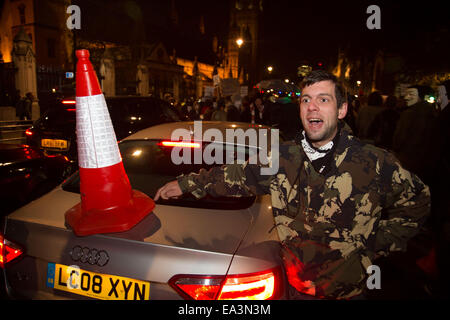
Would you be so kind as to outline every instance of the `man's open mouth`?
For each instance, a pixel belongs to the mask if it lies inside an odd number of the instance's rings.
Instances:
[[[323,122],[323,120],[316,118],[311,118],[313,119],[308,119],[309,123],[313,124],[317,124]]]

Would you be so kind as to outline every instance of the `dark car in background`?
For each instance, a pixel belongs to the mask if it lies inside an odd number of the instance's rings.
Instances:
[[[46,155],[38,148],[26,145],[8,144],[0,143],[0,217],[41,196],[55,187],[63,181],[68,175],[68,169],[69,159],[61,155]]]
[[[76,130],[76,105],[75,98],[69,99],[60,99],[47,109],[43,115],[26,131],[27,144],[41,148],[48,154],[61,154],[67,156],[74,164],[74,169],[77,169],[76,165],[77,157]],[[115,97],[105,97],[108,108],[117,139],[120,140],[127,136],[145,128],[162,123],[181,121],[180,117],[175,108],[165,101],[154,97],[120,96]]]

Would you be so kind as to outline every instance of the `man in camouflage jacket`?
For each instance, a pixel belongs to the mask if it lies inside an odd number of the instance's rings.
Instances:
[[[296,142],[287,142],[280,145],[278,174],[273,175],[261,175],[259,166],[250,163],[225,165],[179,177],[158,190],[155,200],[161,197],[166,199],[189,192],[199,198],[209,194],[216,196],[231,195],[240,196],[270,194],[275,223],[282,246],[281,252],[289,283],[295,290],[294,298],[309,297],[335,299],[350,298],[361,294],[366,285],[367,271],[375,257],[406,249],[407,241],[417,233],[430,211],[430,196],[428,187],[422,183],[418,177],[404,169],[391,153],[363,143],[352,135],[350,130],[341,120],[346,114],[347,106],[343,99],[343,93],[334,76],[319,70],[307,77],[301,98],[300,111],[304,132]]]

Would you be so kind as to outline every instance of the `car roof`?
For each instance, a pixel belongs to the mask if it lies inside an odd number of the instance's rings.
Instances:
[[[193,132],[194,128],[194,121],[182,121],[180,122],[176,122],[166,123],[150,127],[137,132],[123,139],[122,141],[131,140],[157,140],[166,139],[170,140],[173,132],[177,129],[184,129]],[[224,139],[226,139],[226,129],[241,129],[245,131],[251,128],[258,130],[261,129],[269,129],[269,133],[272,128],[264,125],[238,122],[212,121],[195,121],[201,123],[202,133],[203,135],[207,129],[216,129],[220,131]],[[213,141],[210,139],[203,139],[203,141]]]

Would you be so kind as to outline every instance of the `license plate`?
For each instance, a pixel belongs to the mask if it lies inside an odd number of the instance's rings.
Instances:
[[[67,140],[53,139],[42,139],[41,142],[41,146],[44,147],[49,148],[62,150],[67,149],[67,144],[68,146]]]
[[[149,300],[150,286],[149,282],[123,277],[112,275],[96,273],[80,269],[76,266],[69,266],[52,263],[48,263],[47,274],[47,287],[73,293],[79,295],[105,300]]]

